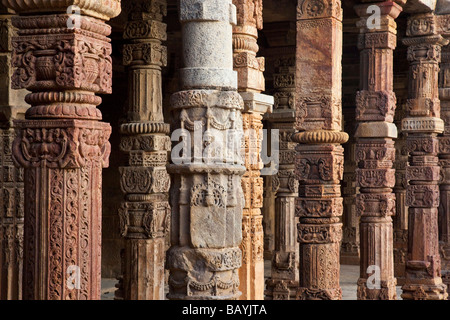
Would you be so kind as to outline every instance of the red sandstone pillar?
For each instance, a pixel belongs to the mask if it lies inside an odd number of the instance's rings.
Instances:
[[[110,94],[112,77],[111,46],[108,37],[111,31],[104,21],[119,14],[121,1],[70,1],[58,2],[47,0],[37,2],[4,0],[4,4],[21,15],[13,19],[13,25],[18,28],[18,34],[13,40],[13,66],[15,70],[12,79],[12,84],[15,89],[25,88],[31,91],[24,100],[32,106],[26,113],[26,120],[15,121],[17,135],[13,145],[13,156],[16,164],[25,168],[25,210],[23,298],[40,300],[83,299],[99,299],[101,280],[101,182],[102,167],[108,166],[110,147],[108,140],[111,130],[109,124],[101,122],[101,113],[96,107],[102,101],[95,93]],[[76,3],[80,6],[81,15],[70,16],[66,13],[67,6]]]
[[[341,132],[342,128],[341,76],[342,72],[341,62],[342,56],[342,11],[339,0],[325,2],[321,1],[299,0],[297,11],[296,91],[296,129],[301,132],[295,134],[293,140],[299,144],[296,148],[296,176],[299,181],[299,196],[296,204],[300,222],[298,226],[298,240],[300,244],[300,285],[297,295],[297,299],[313,299],[334,300],[341,299],[342,294],[339,282],[340,268],[339,257],[342,234],[342,224],[340,220],[343,209],[343,200],[341,196],[340,181],[343,177],[343,165],[344,161],[342,144],[348,140],[348,134]]]
[[[243,153],[245,157],[246,172],[242,179],[242,186],[244,193],[245,202],[242,225],[243,239],[240,247],[243,252],[243,259],[242,266],[239,270],[240,284],[239,288],[242,293],[240,300],[264,300],[264,261],[263,257],[264,247],[264,239],[261,209],[263,205],[263,179],[260,171],[264,166],[260,156],[262,146],[263,132],[262,118],[265,113],[272,111],[273,97],[261,93],[265,88],[263,71],[265,66],[265,61],[263,57],[256,57],[259,47],[257,43],[258,32],[263,26],[263,13],[262,0],[233,0],[237,13],[237,23],[233,28],[233,64],[238,76],[238,91],[244,100],[243,121],[244,136],[243,147]]]
[[[280,151],[280,163],[278,173],[272,176],[272,190],[276,192],[275,207],[275,250],[273,254],[271,269],[271,275],[266,284],[267,289],[266,294],[267,299],[280,300],[288,300],[295,299],[299,281],[297,229],[297,219],[295,215],[295,200],[298,194],[298,182],[294,175],[295,165],[295,149],[296,143],[291,140],[292,134],[296,132],[294,128],[295,122],[295,46],[286,48],[284,54],[277,56],[275,63],[274,86],[276,90],[274,95],[275,101],[273,114],[268,115],[268,119],[271,123],[271,129],[279,129]],[[278,30],[283,33],[289,30]]]
[[[440,185],[440,198],[438,222],[439,226],[439,248],[441,260],[441,269],[443,282],[447,285],[447,293],[450,289],[450,44],[442,48],[439,84],[439,96],[441,104],[441,117],[444,121],[444,133],[442,137],[439,137],[439,162],[441,167],[443,180]],[[436,16],[440,32],[446,39],[450,39],[450,29],[449,27],[450,15],[444,15],[440,16]]]
[[[23,118],[28,106],[24,100],[27,90],[12,90],[11,83],[12,38],[16,32],[11,22],[12,14],[0,2],[0,84],[0,139],[0,265],[0,300],[22,300],[23,257],[24,205],[23,168],[15,168],[12,157],[12,147],[14,136],[13,120]]]
[[[388,1],[375,4],[380,10],[379,26],[372,26],[369,20],[372,14],[367,8],[373,4],[356,5],[355,9],[361,19],[358,23],[361,32],[358,46],[361,51],[360,78],[360,90],[356,95],[356,120],[360,123],[356,132],[357,142],[355,155],[357,164],[356,179],[360,192],[357,196],[356,203],[357,212],[360,217],[360,246],[361,250],[360,267],[360,277],[358,281],[358,300],[396,300],[396,280],[394,276],[393,247],[393,226],[391,216],[395,215],[395,196],[392,192],[395,184],[395,169],[392,168],[395,157],[394,138],[397,138],[397,129],[393,123],[396,106],[396,97],[393,91],[393,51],[396,46],[396,26],[395,19],[403,9],[393,1]]]
[[[120,168],[122,191],[127,195],[119,211],[123,237],[125,237],[124,272],[123,284],[124,298],[128,300],[164,300],[164,279],[165,237],[168,231],[170,222],[170,208],[168,202],[168,193],[170,186],[170,177],[166,170],[168,156],[171,146],[171,141],[167,134],[170,132],[170,126],[164,122],[162,103],[161,68],[167,64],[167,49],[161,44],[166,39],[166,24],[162,23],[163,16],[167,13],[166,0],[132,1],[123,38],[126,42],[124,49],[124,65],[128,66],[129,80],[129,89],[127,122],[121,125],[121,150],[127,154],[128,165]]]
[[[406,118],[402,122],[402,130],[408,134],[407,141],[407,149],[409,153],[409,164],[406,170],[406,179],[410,181],[407,187],[406,204],[409,208],[409,220],[408,255],[406,265],[406,280],[402,288],[403,292],[402,299],[427,300],[441,300],[447,298],[446,286],[442,283],[438,236],[439,179],[440,175],[440,168],[438,164],[439,143],[437,135],[444,131],[444,123],[440,118],[440,106],[438,86],[439,63],[441,59],[441,47],[449,42],[437,33],[434,13],[413,14],[408,18],[407,37],[403,41],[408,47],[408,53],[407,57],[410,64],[408,101]]]

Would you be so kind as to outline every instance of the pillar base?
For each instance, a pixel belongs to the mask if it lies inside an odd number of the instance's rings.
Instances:
[[[401,296],[403,300],[446,300],[448,297],[446,285],[442,283],[438,283],[434,284],[406,284],[402,286],[403,292]]]
[[[212,249],[195,249],[184,247],[171,247],[167,253],[167,266],[171,271],[169,282],[170,291],[166,298],[173,300],[235,300],[239,298],[242,293],[238,290],[239,282],[238,269],[241,265],[242,255],[239,248]]]
[[[327,289],[319,289],[300,287],[297,292],[297,296],[296,299],[299,300],[341,300],[342,298],[342,292],[341,288]]]
[[[377,288],[371,289],[367,287],[367,279],[363,278],[359,278],[357,284],[357,300],[397,300],[396,287],[397,282],[395,278],[385,281],[380,281],[379,289]]]
[[[299,285],[299,282],[294,280],[270,279],[266,280],[266,288],[265,294],[266,296],[266,300],[296,300],[297,293]]]

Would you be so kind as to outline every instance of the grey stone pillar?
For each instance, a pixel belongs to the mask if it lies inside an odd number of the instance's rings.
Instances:
[[[171,189],[172,222],[171,231],[171,241],[172,245],[167,254],[167,267],[170,271],[168,299],[186,299],[213,300],[236,299],[240,297],[238,270],[241,266],[242,256],[239,246],[242,240],[242,215],[244,202],[241,184],[241,177],[246,170],[242,159],[240,139],[243,135],[242,111],[244,103],[237,91],[237,75],[233,68],[232,25],[236,23],[236,9],[230,0],[180,0],[180,19],[182,26],[182,35],[184,68],[180,69],[181,91],[174,94],[171,99],[171,106],[175,124],[172,138],[174,142],[169,172],[173,174],[173,183]]]

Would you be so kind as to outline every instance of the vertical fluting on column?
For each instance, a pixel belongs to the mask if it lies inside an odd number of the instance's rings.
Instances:
[[[444,121],[444,131],[443,136],[439,137],[439,161],[441,169],[441,175],[443,179],[440,183],[440,198],[438,219],[439,231],[439,248],[441,260],[441,274],[443,281],[447,286],[447,292],[450,292],[450,45],[442,47],[439,83],[439,95],[441,106],[441,117]],[[436,16],[439,22],[440,32],[446,39],[450,39],[450,30],[449,25],[450,19],[450,15]]]
[[[439,64],[441,57],[441,47],[449,42],[437,33],[434,13],[412,14],[408,19],[407,36],[402,42],[408,46],[407,58],[410,63],[409,82],[409,87],[406,118],[402,120],[402,130],[407,133],[407,148],[409,155],[409,164],[406,169],[406,179],[410,181],[407,187],[406,204],[409,208],[408,237],[408,255],[406,265],[406,278],[405,283],[402,287],[403,292],[402,299],[408,299],[439,300],[447,298],[446,286],[442,283],[441,274],[441,265],[439,253],[438,228],[439,186],[440,168],[438,164],[438,154],[439,150],[437,134],[444,132],[444,123],[440,118],[440,105],[438,87]]]
[[[341,145],[348,140],[348,134],[342,132],[341,74],[342,44],[342,11],[339,0],[328,1],[316,0],[300,0],[298,4],[297,17],[296,84],[296,130],[301,132],[294,134],[293,140],[299,144],[296,148],[296,165],[295,174],[299,182],[299,196],[296,200],[296,211],[300,219],[298,227],[298,240],[300,244],[300,285],[297,295],[297,299],[342,299],[342,292],[339,284],[340,272],[339,254],[342,235],[342,224],[339,220],[343,210],[343,200],[341,196],[340,181],[343,177],[343,149]]]
[[[277,174],[272,176],[272,189],[276,192],[275,209],[275,249],[272,260],[270,277],[266,282],[267,289],[266,294],[267,299],[280,300],[288,300],[295,299],[298,287],[299,276],[298,263],[297,220],[295,214],[295,199],[298,194],[298,182],[294,176],[295,162],[295,143],[290,139],[295,132],[295,51],[291,54],[279,57],[275,61],[275,70],[274,79],[275,97],[274,112],[267,117],[271,124],[271,129],[279,130],[280,149],[279,154],[279,169]]]
[[[242,253],[239,247],[242,240],[242,214],[244,203],[241,181],[241,176],[246,172],[241,152],[241,138],[243,134],[243,122],[241,112],[244,106],[242,98],[237,91],[237,76],[233,68],[232,24],[236,24],[236,9],[230,0],[181,0],[180,5],[184,66],[180,71],[182,91],[175,93],[171,99],[171,106],[176,124],[174,133],[181,137],[181,142],[174,146],[169,170],[173,175],[171,194],[172,217],[171,222],[171,247],[167,253],[167,267],[170,271],[168,299],[208,299],[213,300],[238,299],[240,295],[238,270],[242,263]]]
[[[23,168],[15,168],[12,157],[12,147],[14,136],[13,120],[23,118],[25,112],[28,107],[24,100],[25,90],[18,91],[11,88],[11,70],[12,38],[15,32],[10,20],[12,16],[0,3],[0,81],[1,85],[0,92],[0,205],[0,300],[20,300],[22,296],[23,245],[24,198],[23,179]]]
[[[17,89],[26,88],[32,92],[24,98],[31,106],[26,113],[26,120],[15,121],[16,135],[13,145],[13,157],[17,166],[25,167],[24,178],[25,197],[23,299],[100,299],[101,241],[101,180],[102,168],[108,165],[110,146],[108,140],[111,130],[109,124],[101,122],[101,113],[96,107],[102,100],[94,93],[111,93],[111,46],[108,37],[112,29],[104,22],[120,13],[120,1],[86,1],[81,4],[76,1],[66,1],[60,4],[53,1],[26,2],[4,0],[3,4],[21,14],[12,20],[13,25],[18,28],[17,36],[13,38],[13,67],[12,86]],[[71,16],[66,13],[67,5],[78,3],[82,15]]]
[[[164,300],[164,281],[165,237],[170,225],[170,209],[168,201],[168,193],[170,186],[170,177],[166,170],[166,166],[171,145],[169,134],[171,127],[163,122],[161,68],[167,64],[167,51],[161,42],[166,40],[166,24],[162,23],[163,16],[167,14],[166,0],[136,0],[129,3],[128,19],[123,36],[126,42],[124,46],[124,65],[128,66],[129,82],[129,94],[127,122],[121,125],[121,150],[127,154],[128,165],[120,168],[122,190],[126,196],[119,211],[121,232],[125,239],[123,290],[125,300]]]
[[[237,23],[233,28],[233,65],[238,77],[238,90],[244,101],[244,109],[242,113],[244,134],[243,149],[245,156],[246,172],[242,178],[242,186],[244,194],[245,203],[243,211],[242,232],[242,243],[240,247],[243,253],[242,267],[238,270],[240,282],[239,289],[242,293],[240,300],[264,300],[264,239],[261,209],[263,205],[263,179],[259,172],[264,166],[260,156],[263,136],[262,116],[267,112],[271,112],[274,98],[260,93],[265,90],[263,71],[265,65],[263,57],[256,57],[259,48],[257,43],[258,35],[258,29],[261,30],[263,26],[262,8],[262,0],[233,0],[237,13]]]
[[[359,123],[356,133],[357,140],[355,156],[357,164],[356,179],[360,192],[357,196],[356,203],[357,211],[360,218],[360,277],[358,281],[357,296],[358,300],[396,300],[396,280],[394,276],[393,249],[393,230],[392,217],[395,213],[395,196],[392,191],[395,184],[395,171],[392,167],[395,159],[395,149],[393,139],[397,138],[397,128],[393,123],[396,106],[396,97],[393,91],[393,51],[396,46],[396,25],[395,20],[403,9],[396,2],[389,1],[374,4],[380,9],[381,14],[378,28],[373,28],[368,20],[371,15],[371,11],[366,9],[372,4],[367,4],[355,6],[355,11],[362,19],[357,23],[360,28],[360,37],[358,46],[361,51],[360,56],[360,90],[356,96],[356,119]],[[369,279],[373,275],[378,278],[373,280]]]

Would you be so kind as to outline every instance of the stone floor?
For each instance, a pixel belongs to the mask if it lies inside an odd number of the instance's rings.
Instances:
[[[340,283],[343,293],[343,300],[356,300],[356,283],[359,276],[359,266],[355,265],[341,265],[341,272]],[[115,285],[118,280],[112,279],[102,279],[102,300],[112,300],[114,297]],[[270,275],[270,261],[265,261],[265,273],[266,277]],[[397,293],[398,299],[400,299],[401,291],[400,287],[397,287]]]

